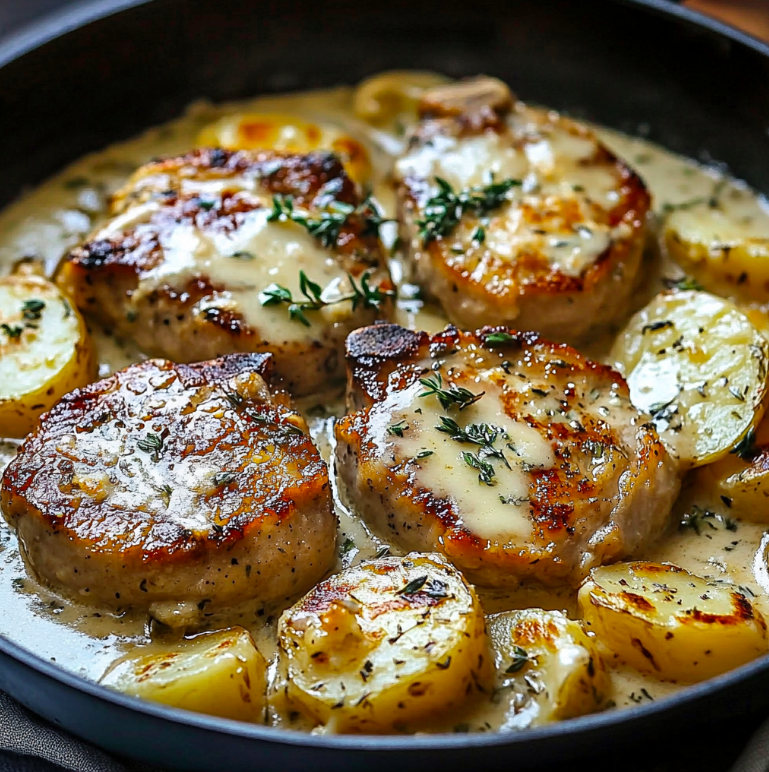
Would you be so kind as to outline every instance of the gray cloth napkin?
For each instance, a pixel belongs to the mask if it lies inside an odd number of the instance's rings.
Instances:
[[[769,769],[769,719],[759,727],[746,747],[733,766],[731,772],[767,772]]]
[[[34,715],[5,694],[0,691],[0,772],[60,772],[66,770],[73,772],[160,772],[142,763],[115,757],[56,728]]]

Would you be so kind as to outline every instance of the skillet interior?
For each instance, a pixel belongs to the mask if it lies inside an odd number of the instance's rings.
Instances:
[[[73,24],[130,4],[136,7],[77,29],[38,48],[38,42],[54,37],[62,22],[52,19],[0,51],[0,81],[0,149],[0,205],[79,155],[176,115],[192,100],[204,96],[217,100],[259,93],[354,82],[367,74],[393,67],[429,68],[455,75],[484,72],[507,79],[521,96],[632,133],[643,133],[673,151],[727,162],[734,174],[769,193],[769,49],[734,33],[720,35],[718,23],[694,24],[692,15],[654,0],[584,4],[560,0],[475,1],[463,4],[395,0],[379,5],[341,0],[319,3],[236,0],[159,0],[149,3],[111,1],[93,4],[67,14]],[[400,760],[457,769],[477,764],[481,752],[489,764],[516,762],[516,769],[578,757],[605,755],[612,747],[633,747],[636,755],[653,735],[658,746],[681,735],[687,725],[721,721],[726,715],[751,715],[769,704],[769,663],[763,660],[662,702],[622,713],[593,716],[516,735],[384,738],[318,737],[281,733],[141,703],[79,680],[0,639],[0,686],[55,722],[112,750],[141,757],[157,765],[202,769],[247,769],[271,762],[283,769],[385,769]],[[26,45],[28,53],[12,58]]]

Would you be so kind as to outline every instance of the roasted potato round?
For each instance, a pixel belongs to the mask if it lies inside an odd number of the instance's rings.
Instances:
[[[356,88],[353,99],[353,108],[355,116],[374,125],[380,126],[406,118],[413,122],[417,117],[417,106],[424,92],[428,89],[447,83],[448,79],[444,76],[431,72],[393,70],[384,72],[363,81]]]
[[[711,202],[703,201],[697,205],[676,209],[666,218],[663,228],[664,243],[670,256],[707,289],[722,293],[726,292],[740,298],[765,302],[769,300],[769,214],[761,207],[752,191],[734,186],[722,197]]]
[[[146,647],[138,647],[111,666],[99,683],[130,695],[195,712],[252,722],[262,722],[266,700],[266,660],[256,648],[250,634],[242,628],[235,627],[215,633],[202,634],[159,653],[156,645],[149,654]]]
[[[632,318],[615,343],[612,356],[626,377],[632,402],[637,408],[650,414],[665,445],[684,467],[699,466],[717,461],[737,446],[759,422],[766,408],[767,365],[769,358],[769,344],[748,318],[729,301],[704,292],[684,291],[660,294]]]
[[[225,116],[202,129],[197,138],[197,144],[202,147],[219,147],[229,150],[272,150],[289,153],[307,153],[318,150],[328,150],[338,155],[350,177],[359,184],[365,183],[371,177],[371,164],[367,150],[359,141],[332,124],[314,124],[295,116],[276,113],[237,113]]]
[[[491,617],[488,624],[488,633],[495,653],[499,684],[497,692],[506,696],[510,706],[505,722],[505,728],[519,728],[587,714],[598,709],[610,691],[610,681],[595,641],[586,634],[580,622],[571,620],[560,612],[532,608],[519,611],[505,612]]]
[[[589,629],[595,632],[599,641],[629,665],[667,680],[694,682],[704,680],[737,667],[767,652],[767,627],[764,618],[743,593],[732,585],[706,580],[673,565],[643,562],[631,562],[595,568],[579,590],[579,606]]]
[[[696,474],[696,484],[709,493],[716,501],[720,500],[728,506],[731,514],[744,520],[761,523],[769,523],[769,420],[765,418],[758,426],[754,437],[748,437],[738,453],[732,453],[713,464],[701,468]]]
[[[364,563],[324,580],[281,617],[278,630],[280,654],[285,672],[284,694],[300,711],[332,731],[381,733],[411,729],[467,703],[473,693],[491,682],[491,664],[483,612],[473,589],[441,555],[412,553],[403,558],[390,557]]]
[[[66,393],[91,381],[96,375],[96,364],[92,343],[82,317],[55,285],[39,276],[28,274],[8,276],[0,279],[0,424],[3,436],[21,438],[33,430],[41,413],[47,411]]]

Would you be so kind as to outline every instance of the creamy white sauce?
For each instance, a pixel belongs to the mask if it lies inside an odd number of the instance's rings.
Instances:
[[[373,164],[376,195],[389,214],[393,211],[392,194],[380,184],[404,142],[396,131],[370,128],[350,116],[351,90],[342,89],[269,98],[218,107],[196,106],[185,117],[136,138],[85,157],[24,196],[0,214],[0,270],[6,271],[21,257],[41,259],[50,274],[64,253],[105,220],[107,199],[139,165],[154,157],[187,152],[202,127],[233,111],[288,113],[339,125],[367,141]],[[6,637],[73,672],[97,680],[113,660],[136,645],[150,643],[152,627],[143,616],[116,615],[64,601],[29,578],[13,532],[0,521],[0,631]],[[644,178],[653,193],[655,210],[712,196],[717,187],[722,204],[716,229],[727,238],[735,221],[763,238],[769,233],[767,205],[743,184],[727,179],[719,169],[704,167],[668,153],[644,141],[600,129],[600,136]],[[672,562],[707,578],[729,579],[756,596],[751,600],[769,617],[769,573],[766,562],[764,526],[740,521],[735,532],[718,527],[701,532],[674,529],[642,558]],[[514,593],[484,590],[480,592],[486,613],[536,606],[576,613],[574,591],[526,587]],[[658,681],[614,662],[607,652],[613,685],[613,699],[618,706],[631,705],[675,691],[680,685]],[[362,522],[335,497],[339,519],[340,568],[373,556],[382,545]],[[275,655],[275,621],[280,609],[274,609],[257,618],[252,608],[208,620],[210,629],[240,623],[252,630],[260,649],[268,659]],[[526,159],[509,159],[498,175],[518,175],[531,168],[544,177],[552,168],[559,144],[573,141],[560,138],[530,145]],[[682,272],[651,244],[644,279],[636,298],[639,307],[661,288],[661,277],[677,277]],[[300,233],[287,226],[266,227],[258,216],[238,246],[227,244],[226,248],[268,249],[273,236],[285,229],[285,239],[311,254]],[[100,376],[142,358],[140,352],[93,329],[101,360]],[[402,294],[398,321],[410,327],[435,331],[446,324],[440,312]],[[504,706],[489,702],[451,720],[483,732],[505,722]],[[327,459],[333,452],[332,416],[339,406],[311,410],[311,431]],[[435,463],[434,485],[441,485],[440,465],[459,471],[443,439],[431,433],[414,444],[415,451],[430,442],[436,457],[423,459]],[[727,516],[728,510],[721,501],[710,502],[695,490],[685,489],[671,518],[674,523],[695,503]],[[236,264],[240,282],[254,283],[265,280],[259,265]],[[597,196],[609,196],[609,181],[599,176],[584,183]],[[501,529],[494,516],[479,515],[474,525],[491,533]],[[611,341],[608,337],[587,347],[592,356],[605,357]],[[492,423],[503,420],[490,400],[482,418]],[[478,146],[462,152],[474,154],[477,173],[488,149]],[[545,464],[545,450],[533,443],[528,453]],[[393,275],[404,288],[404,273],[395,254]],[[15,445],[5,444],[0,455],[3,464],[13,456]],[[586,256],[599,247],[598,243],[574,246]],[[285,715],[272,716],[276,726],[293,726]],[[400,406],[405,418],[413,420],[413,403]],[[194,259],[205,262],[211,246],[204,245]],[[588,148],[566,147],[575,159]],[[453,178],[453,182],[483,183],[480,178]],[[476,479],[467,496],[478,503]],[[435,159],[418,159],[418,163],[435,164]],[[279,273],[288,287],[291,276]],[[452,169],[441,169],[450,178]]]
[[[454,245],[461,252],[487,250],[504,263],[512,263],[523,253],[543,255],[554,269],[567,276],[580,276],[608,247],[613,240],[627,234],[628,226],[623,223],[613,227],[595,218],[594,207],[610,210],[619,202],[621,183],[617,170],[610,164],[586,164],[595,155],[597,146],[594,138],[574,135],[562,126],[533,118],[527,110],[513,113],[509,123],[517,146],[511,145],[509,137],[490,132],[466,138],[438,136],[412,150],[395,164],[396,175],[400,178],[432,179],[441,176],[457,190],[486,185],[491,181],[518,180],[522,183],[507,193],[509,203],[487,220],[485,240],[473,248],[472,235],[458,230]],[[428,185],[423,192],[424,201],[438,192],[438,186]],[[539,213],[535,219],[528,215],[530,211]]]

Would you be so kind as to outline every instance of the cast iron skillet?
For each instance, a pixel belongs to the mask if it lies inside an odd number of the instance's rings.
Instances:
[[[179,114],[190,101],[204,96],[219,100],[285,90],[353,82],[370,73],[389,68],[427,68],[455,75],[487,73],[507,80],[520,96],[651,139],[686,155],[725,162],[736,175],[769,193],[769,48],[740,33],[660,0],[505,0],[385,0],[377,5],[359,0],[299,1],[271,0],[101,0],[52,17],[0,45],[0,206],[79,155]],[[316,737],[187,713],[125,697],[78,678],[0,637],[0,687],[51,721],[110,750],[161,766],[232,772],[269,766],[281,770],[392,770],[395,765],[451,771],[476,767],[524,769],[622,753],[623,766],[686,739],[711,746],[710,734],[731,716],[748,721],[769,707],[769,657],[666,699],[627,711],[599,714],[517,734],[398,737]]]

